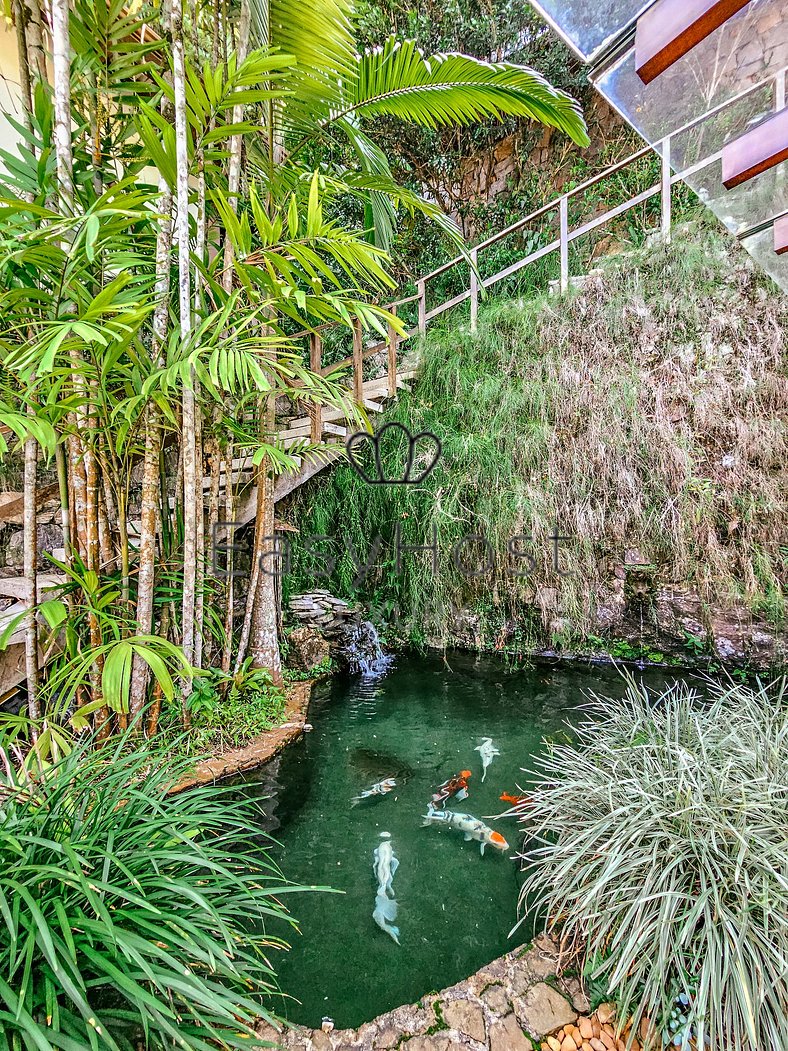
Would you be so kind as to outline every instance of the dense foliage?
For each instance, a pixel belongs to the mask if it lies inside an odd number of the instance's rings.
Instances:
[[[382,47],[361,54],[356,46],[352,0],[320,0],[306,15],[292,0],[245,0],[237,13],[221,2],[208,20],[198,10],[186,35],[183,3],[131,15],[120,0],[56,0],[52,7],[52,89],[43,62],[21,62],[23,121],[15,122],[20,149],[0,157],[0,300],[6,325],[0,343],[0,422],[24,445],[24,548],[27,714],[92,722],[107,735],[149,706],[146,734],[155,733],[162,705],[178,705],[186,729],[193,678],[212,666],[237,677],[247,659],[281,685],[275,589],[270,575],[253,572],[240,598],[232,580],[213,578],[209,549],[220,519],[234,520],[238,464],[255,475],[254,565],[274,526],[274,478],[326,450],[305,440],[287,449],[278,437],[277,402],[341,405],[346,418],[362,423],[365,417],[339,376],[311,371],[293,334],[329,323],[381,333],[404,324],[380,306],[394,286],[388,250],[401,212],[429,217],[459,245],[457,228],[436,205],[397,181],[371,129],[382,119],[433,129],[518,116],[560,129],[580,144],[588,141],[579,105],[532,69],[504,60],[490,64],[465,55],[425,57],[411,41],[389,36]],[[59,495],[64,557],[54,561],[65,582],[39,604],[35,584],[38,459],[48,460]],[[19,54],[34,56],[36,20],[17,12]],[[39,637],[53,660],[48,678],[38,675]]]
[[[325,586],[369,602],[383,622],[399,618],[401,634],[412,641],[451,640],[459,631],[454,615],[461,610],[476,617],[483,646],[529,650],[535,643],[571,644],[588,632],[626,547],[636,546],[656,580],[692,587],[714,607],[741,600],[780,625],[785,614],[780,552],[785,536],[785,380],[780,361],[780,334],[786,322],[785,301],[732,243],[709,227],[690,227],[669,246],[651,246],[608,260],[582,291],[492,303],[481,314],[476,335],[464,327],[431,331],[420,346],[421,368],[413,395],[404,395],[385,417],[437,433],[444,450],[436,469],[418,486],[369,486],[348,466],[341,466],[298,493],[293,514],[303,534],[328,534],[322,548],[337,562]],[[476,577],[460,570],[452,556],[453,545],[472,534],[484,534],[493,551],[495,566]],[[302,552],[296,540],[292,590],[309,590],[328,564]],[[437,567],[429,552],[405,552],[398,566],[395,539],[399,527],[403,546],[438,543]],[[489,551],[466,544],[462,559],[477,568],[487,565]],[[549,535],[556,523],[565,538],[557,574]],[[532,536],[518,546],[534,560],[510,559],[506,544],[514,536]],[[359,564],[375,549],[372,568],[359,573]]]
[[[551,926],[560,926],[562,937],[583,948],[589,977],[604,983],[618,1002],[620,1018],[649,1016],[665,1025],[665,1042],[686,1048],[709,1046],[726,1051],[788,1049],[788,845],[785,834],[788,791],[788,696],[785,681],[773,688],[716,687],[709,704],[683,684],[655,696],[633,683],[622,701],[596,700],[573,745],[552,745],[538,765],[535,784],[521,813],[527,840],[523,857],[529,873],[521,898],[546,911]],[[678,1028],[669,1023],[677,999],[685,1020]]]
[[[275,982],[272,958],[290,921],[280,897],[292,889],[269,859],[250,804],[212,786],[172,795],[167,790],[185,773],[185,764],[143,748],[126,734],[110,748],[94,750],[88,740],[57,763],[31,776],[16,774],[6,751],[1,752],[0,790],[0,1048],[69,1051],[104,1048],[119,1051],[178,1047],[199,1050],[248,1047],[255,1021],[272,1006]]]
[[[590,119],[591,149],[577,149],[557,138],[552,140],[547,161],[536,144],[549,137],[535,124],[510,115],[502,123],[476,122],[460,128],[422,128],[382,119],[375,124],[374,139],[388,155],[398,179],[413,189],[427,190],[446,212],[456,218],[469,240],[481,240],[538,207],[555,194],[556,188],[572,185],[637,148],[632,131],[614,118],[606,123],[603,136]],[[505,59],[537,68],[554,84],[580,100],[587,118],[598,102],[588,82],[585,68],[535,10],[515,0],[454,0],[413,5],[392,0],[362,0],[357,4],[359,41],[364,47],[377,48],[391,33],[413,39],[426,52],[462,52],[490,61]],[[416,277],[446,260],[446,246],[429,225],[404,217],[394,248],[394,267],[402,279]],[[497,170],[491,186],[487,184],[493,166]],[[617,203],[613,192],[607,200]]]

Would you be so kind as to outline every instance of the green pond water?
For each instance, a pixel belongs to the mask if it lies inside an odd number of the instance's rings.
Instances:
[[[344,678],[318,689],[309,713],[315,729],[265,768],[245,778],[243,791],[261,801],[261,824],[279,842],[273,853],[287,877],[297,883],[335,887],[341,894],[300,894],[286,898],[302,933],[293,935],[291,951],[274,955],[282,990],[291,998],[275,1008],[292,1021],[316,1027],[329,1015],[339,1028],[354,1027],[380,1013],[460,980],[531,936],[525,925],[510,939],[509,933],[518,919],[519,864],[511,857],[522,842],[522,831],[513,819],[487,820],[487,824],[504,835],[511,848],[504,853],[469,842],[456,830],[421,826],[434,788],[464,768],[472,770],[469,799],[448,806],[484,819],[505,809],[498,796],[529,785],[527,769],[544,736],[564,732],[582,716],[579,710],[589,691],[620,696],[625,686],[615,669],[601,667],[543,667],[512,671],[500,660],[450,653],[445,662],[441,656],[400,656],[381,679]],[[377,882],[373,874],[373,852],[387,831],[399,864],[392,885],[398,908],[399,946],[372,921]],[[384,777],[396,777],[398,787],[390,793],[351,808],[351,798]],[[480,755],[474,749],[488,735],[501,753],[491,763],[483,784]],[[652,672],[647,681],[657,687],[663,680]]]

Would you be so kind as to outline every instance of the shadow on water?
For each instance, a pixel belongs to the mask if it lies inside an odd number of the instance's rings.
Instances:
[[[379,1013],[459,980],[531,936],[525,924],[511,941],[507,935],[516,921],[520,871],[512,856],[522,843],[523,832],[511,818],[486,822],[507,839],[510,849],[502,853],[467,841],[455,830],[421,826],[434,788],[464,768],[472,771],[469,799],[449,806],[477,817],[502,813],[501,793],[528,790],[529,774],[522,772],[541,749],[543,736],[570,733],[590,692],[619,697],[626,689],[622,677],[610,667],[560,666],[511,670],[496,658],[454,653],[447,656],[401,656],[382,678],[344,677],[317,688],[309,715],[315,729],[265,767],[243,779],[243,791],[260,802],[260,828],[279,841],[273,852],[285,875],[296,883],[336,887],[342,895],[306,894],[288,899],[302,933],[292,935],[292,950],[275,958],[282,990],[293,997],[285,1012],[292,1021],[315,1026],[328,1014],[339,1027],[355,1026]],[[400,864],[393,881],[401,945],[397,945],[372,921],[376,884],[372,868],[373,852],[386,831]],[[351,807],[352,797],[388,776],[398,781],[394,791]],[[490,736],[499,750],[482,782],[478,743]],[[666,678],[654,671],[642,674],[653,688],[661,687]]]

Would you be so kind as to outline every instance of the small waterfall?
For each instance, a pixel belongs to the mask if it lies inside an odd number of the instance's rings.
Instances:
[[[343,629],[340,645],[341,650],[348,663],[349,669],[367,679],[380,677],[391,665],[393,657],[383,651],[376,628],[369,620],[355,620],[346,624]]]

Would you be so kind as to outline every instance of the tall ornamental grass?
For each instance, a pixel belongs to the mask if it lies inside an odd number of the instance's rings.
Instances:
[[[89,741],[33,777],[20,775],[0,746],[0,1049],[83,1051],[87,1048],[120,1051],[257,1047],[253,1029],[276,982],[271,956],[289,919],[279,897],[292,889],[268,857],[249,805],[212,786],[169,795],[168,789],[184,772],[184,764],[144,750],[130,752],[124,740],[97,749]]]
[[[584,945],[587,974],[606,982],[624,1017],[646,1015],[665,1026],[678,996],[688,1020],[678,1044],[689,1048],[692,1033],[701,1049],[708,1036],[711,1048],[729,1051],[785,1051],[788,1047],[788,693],[785,681],[772,687],[716,686],[709,701],[681,683],[656,696],[633,682],[622,700],[594,699],[574,745],[554,745],[539,763],[538,782],[522,815],[526,830],[523,858],[528,870],[520,903],[544,910],[548,925]]]

